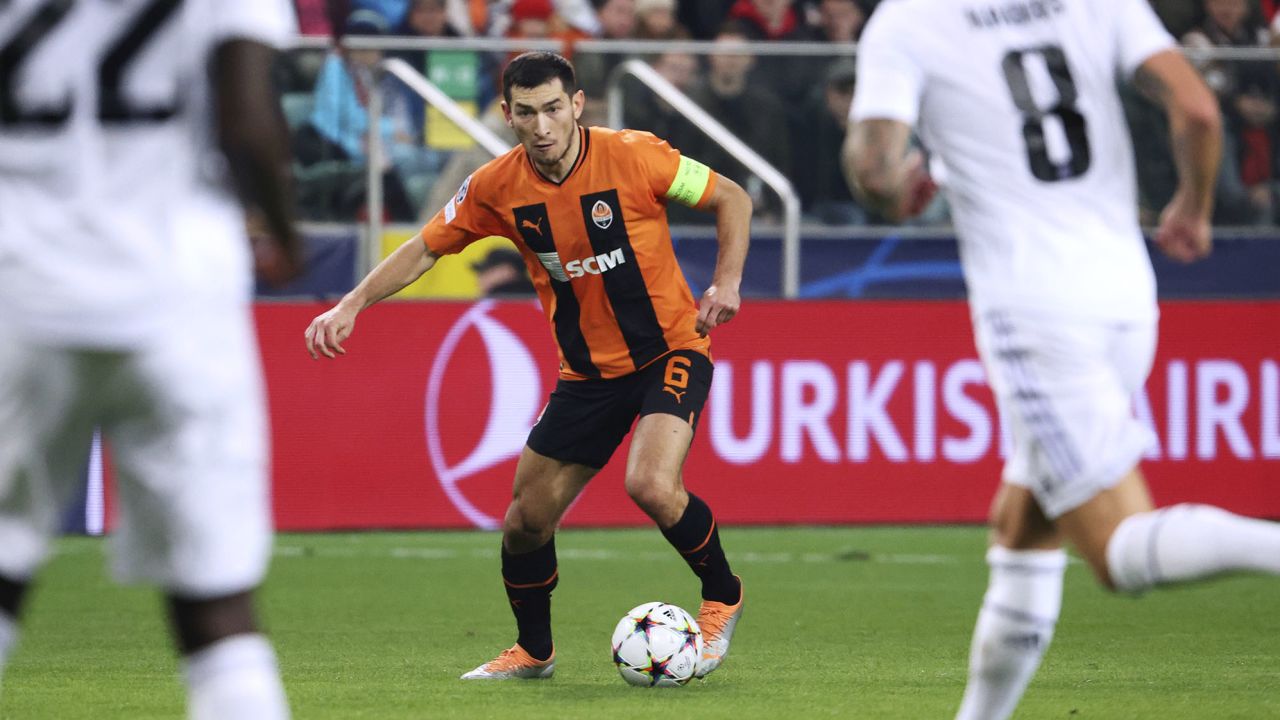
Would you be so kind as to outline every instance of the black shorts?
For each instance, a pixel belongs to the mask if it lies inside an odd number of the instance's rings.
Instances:
[[[546,407],[528,437],[527,445],[533,451],[550,458],[597,468],[605,466],[638,417],[656,413],[670,414],[686,420],[695,430],[708,395],[713,373],[713,364],[704,354],[690,350],[677,350],[659,358],[641,370],[624,377],[609,379],[559,380]]]

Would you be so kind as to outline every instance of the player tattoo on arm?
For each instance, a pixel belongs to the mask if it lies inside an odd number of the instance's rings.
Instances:
[[[891,222],[898,222],[922,212],[938,189],[928,176],[923,156],[918,150],[908,150],[911,127],[901,121],[882,119],[870,119],[858,122],[848,136],[842,149],[842,163],[845,175],[851,189],[862,203]]]

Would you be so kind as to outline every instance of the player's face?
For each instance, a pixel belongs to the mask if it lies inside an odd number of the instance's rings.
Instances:
[[[1233,30],[1243,22],[1248,10],[1245,0],[1207,0],[1204,7],[1207,13],[1216,24],[1227,30]]]
[[[583,109],[584,95],[580,89],[571,96],[566,93],[558,77],[549,82],[534,88],[512,87],[510,104],[504,103],[503,107],[507,122],[535,164],[543,168],[552,169],[565,162],[570,150],[574,147],[578,120]],[[574,158],[568,158],[571,164]]]

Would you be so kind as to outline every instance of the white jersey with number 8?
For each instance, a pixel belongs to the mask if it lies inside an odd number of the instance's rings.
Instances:
[[[1086,318],[1148,320],[1156,314],[1154,278],[1137,219],[1137,195],[1132,147],[1117,89],[1149,57],[1175,44],[1144,0],[884,0],[873,15],[859,47],[856,97],[850,114],[854,120],[889,119],[917,125],[923,142],[946,169],[945,185],[960,240],[967,284],[975,313],[994,308],[1013,308]]]

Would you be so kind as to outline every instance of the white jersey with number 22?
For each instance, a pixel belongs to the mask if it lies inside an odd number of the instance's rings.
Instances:
[[[147,342],[182,318],[184,303],[247,303],[251,289],[251,263],[239,204],[228,190],[223,161],[214,141],[210,64],[212,52],[223,40],[243,39],[276,46],[290,39],[294,29],[293,11],[285,0],[0,0],[0,313],[27,336],[55,345],[127,349]]]

